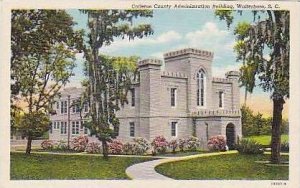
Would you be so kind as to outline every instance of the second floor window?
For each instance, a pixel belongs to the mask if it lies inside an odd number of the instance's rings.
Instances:
[[[174,107],[176,106],[177,90],[176,88],[175,88],[171,88],[171,106]]]
[[[131,91],[131,106],[134,107],[135,105],[135,88],[132,88]]]
[[[68,106],[67,101],[61,101],[61,114],[67,113],[67,110]]]
[[[219,93],[219,108],[223,108],[224,106],[224,93],[225,92],[221,91]]]
[[[206,77],[203,69],[201,69],[197,74],[197,106],[205,106],[205,91],[206,93],[205,87]]]

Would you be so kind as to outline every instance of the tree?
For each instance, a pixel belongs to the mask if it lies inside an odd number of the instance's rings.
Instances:
[[[152,17],[152,11],[144,10],[82,10],[82,12],[88,15],[88,27],[89,29],[87,45],[84,51],[85,57],[87,64],[87,70],[88,82],[84,85],[86,86],[89,99],[91,120],[88,124],[87,127],[91,129],[93,133],[102,143],[104,159],[108,158],[108,142],[113,138],[115,138],[119,123],[115,113],[119,110],[119,105],[123,105],[126,100],[127,93],[131,86],[132,79],[136,78],[133,70],[128,66],[136,63],[137,58],[113,58],[99,55],[99,49],[105,45],[110,45],[116,37],[127,38],[130,40],[137,38],[142,38],[145,36],[151,35],[153,31],[150,24],[134,24],[134,19],[141,17]],[[120,64],[119,68],[114,67],[115,64]]]
[[[289,96],[289,51],[290,47],[289,28],[290,18],[289,11],[278,11],[268,10],[266,11],[253,11],[253,15],[254,19],[252,24],[239,23],[235,29],[235,33],[239,46],[236,51],[237,53],[237,60],[242,61],[244,66],[253,68],[253,77],[248,81],[242,80],[247,83],[250,82],[255,83],[255,79],[259,79],[259,86],[266,92],[271,93],[271,98],[273,101],[273,112],[271,153],[271,163],[280,163],[280,128],[282,124],[282,112],[285,101]],[[226,20],[228,27],[233,23],[233,11],[217,11],[216,14],[221,20]],[[265,56],[268,54],[269,58]]]
[[[45,116],[51,109],[51,105],[55,97],[59,94],[59,90],[68,82],[70,77],[73,75],[72,71],[75,65],[75,55],[81,47],[82,35],[81,31],[75,32],[73,29],[74,23],[69,15],[65,11],[59,10],[14,10],[12,13],[12,27],[11,48],[12,52],[11,63],[11,90],[12,110],[18,103],[22,103],[26,107],[22,109],[25,113],[20,124],[16,127],[25,134],[28,140],[26,150],[27,155],[31,152],[31,142],[37,136],[48,130],[49,126],[46,122]],[[30,121],[36,118],[44,121]],[[12,114],[12,120],[14,117],[12,112]]]

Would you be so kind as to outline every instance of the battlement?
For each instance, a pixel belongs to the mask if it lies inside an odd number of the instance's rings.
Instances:
[[[185,74],[180,72],[170,72],[164,71],[160,74],[164,77],[168,77],[177,78],[187,78],[189,77]]]
[[[162,65],[162,61],[158,59],[145,59],[138,62],[138,67],[140,67],[148,65],[156,65],[161,66]]]
[[[232,79],[224,78],[213,77],[212,82],[221,83],[232,83]]]
[[[239,109],[231,110],[223,110],[219,109],[215,110],[202,109],[191,113],[190,115],[193,117],[240,117],[241,115],[241,111]]]
[[[185,48],[185,49],[169,52],[164,54],[164,59],[167,59],[176,57],[186,55],[194,55],[207,58],[212,59],[214,54],[213,52],[205,51],[206,50],[201,50],[193,48]]]

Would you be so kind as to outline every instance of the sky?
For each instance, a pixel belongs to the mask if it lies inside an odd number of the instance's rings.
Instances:
[[[226,23],[216,18],[212,10],[188,10],[184,9],[176,10],[159,10],[155,9],[152,18],[145,18],[136,20],[134,24],[143,23],[150,23],[153,29],[155,34],[145,38],[132,40],[116,38],[113,43],[100,49],[100,53],[113,56],[138,56],[142,58],[154,58],[163,59],[163,54],[167,52],[184,48],[191,47],[214,52],[214,57],[212,65],[213,77],[225,77],[225,72],[232,70],[238,70],[242,63],[236,61],[236,56],[233,50],[235,39],[233,32],[235,25],[240,21],[253,21],[253,15],[249,12],[243,12],[242,16],[237,15],[233,24],[228,30]],[[247,101],[247,105],[256,112],[260,112],[267,116],[271,115],[272,109],[272,102],[270,99],[270,94],[264,92],[257,86]],[[77,66],[74,71],[75,75],[71,80],[67,87],[73,86],[80,87],[80,82],[83,78],[83,54],[78,54],[76,62]],[[75,22],[77,22],[76,29],[87,29],[87,16],[81,13],[77,10],[68,10],[68,13],[73,17]],[[244,103],[244,88],[241,88],[241,103]],[[287,117],[288,108],[288,104],[285,104],[284,117]]]

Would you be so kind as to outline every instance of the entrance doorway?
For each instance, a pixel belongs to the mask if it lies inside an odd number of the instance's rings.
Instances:
[[[234,148],[235,142],[235,129],[234,124],[230,123],[226,126],[226,137],[227,145],[230,151],[231,150],[236,148]]]

